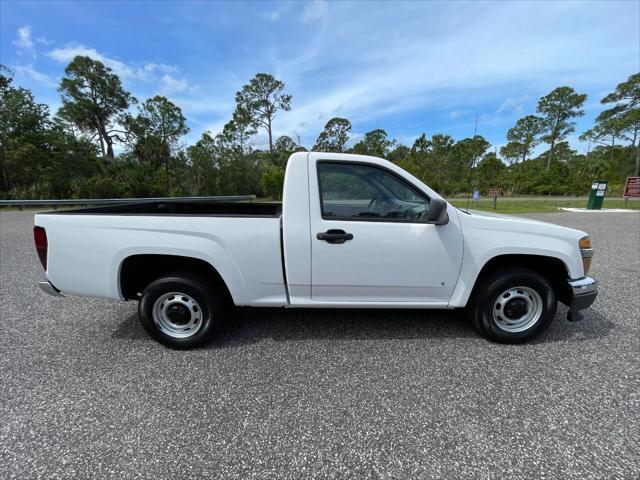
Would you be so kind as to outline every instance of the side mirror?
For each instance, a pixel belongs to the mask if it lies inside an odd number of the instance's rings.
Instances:
[[[428,223],[431,223],[437,225],[443,225],[448,223],[449,219],[447,211],[447,204],[444,200],[432,198],[429,203],[429,211],[426,219]]]

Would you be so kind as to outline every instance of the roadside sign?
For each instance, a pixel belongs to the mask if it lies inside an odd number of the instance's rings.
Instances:
[[[640,176],[631,176],[627,178],[623,196],[626,197],[636,198],[640,198]]]
[[[502,193],[502,189],[500,188],[490,188],[489,191],[490,194],[493,198],[493,209],[495,210],[497,207],[497,197],[501,195]]]
[[[625,200],[624,203],[624,207],[627,208],[629,198],[640,198],[640,176],[631,176],[627,178],[623,196]]]

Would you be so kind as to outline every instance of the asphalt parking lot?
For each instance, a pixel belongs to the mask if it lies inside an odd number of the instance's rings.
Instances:
[[[459,314],[450,312],[337,310],[242,310],[233,325],[208,349],[172,352],[149,339],[136,321],[136,304],[96,299],[49,297],[35,285],[43,276],[32,242],[32,212],[0,211],[0,479],[53,478],[467,478],[632,479],[640,477],[640,215],[633,213],[558,213],[529,216],[591,232],[597,250],[591,274],[600,281],[600,296],[581,323],[566,322],[566,309],[561,307],[553,325],[539,341],[521,346],[496,345],[481,339]]]

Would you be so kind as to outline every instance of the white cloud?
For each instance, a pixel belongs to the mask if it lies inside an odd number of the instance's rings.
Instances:
[[[273,22],[278,20],[279,19],[281,15],[280,12],[276,11],[271,11],[266,17],[268,20]]]
[[[37,57],[36,48],[36,44],[47,45],[51,43],[45,37],[34,37],[31,27],[32,26],[26,25],[16,29],[16,37],[12,43],[17,47],[16,54],[21,57],[25,56],[29,56],[35,59]]]
[[[79,44],[69,44],[62,48],[56,48],[48,52],[48,56],[60,63],[69,63],[77,56],[87,56],[93,59],[101,62],[113,70],[113,72],[124,80],[136,80],[149,81],[155,78],[157,73],[163,73],[167,74],[177,72],[178,67],[162,63],[147,63],[139,65],[133,64],[127,64],[121,61],[107,56],[99,52],[94,48],[89,47]]]
[[[188,89],[189,87],[188,81],[184,78],[175,78],[168,74],[165,74],[161,79],[162,84],[159,91],[165,95],[182,92]]]
[[[17,29],[17,39],[12,43],[22,49],[30,50],[34,47],[34,43],[31,37],[31,26],[24,26]]]
[[[151,73],[159,72],[174,73],[178,71],[178,68],[175,66],[162,63],[156,64],[158,63],[146,63],[142,68],[144,72]]]
[[[12,66],[13,70],[20,75],[30,78],[38,82],[50,87],[55,87],[57,84],[55,80],[50,76],[39,71],[34,68],[33,63],[28,65],[24,65]]]
[[[174,76],[178,71],[177,66],[161,63],[127,64],[121,61],[107,56],[90,47],[79,44],[70,44],[62,48],[58,48],[51,50],[47,55],[60,63],[70,63],[77,55],[86,56],[103,63],[110,68],[124,81],[142,81],[146,82],[157,81],[158,83],[157,91],[163,95],[169,95],[184,92],[192,92],[196,89],[190,86],[186,78]]]
[[[110,68],[119,76],[124,79],[144,78],[144,68],[140,69],[135,69],[118,60],[104,56],[95,49],[79,44],[70,44],[62,48],[58,48],[51,50],[48,54],[49,57],[61,63],[69,63],[77,56],[86,56],[103,63]]]
[[[53,42],[49,40],[44,37],[36,37],[35,40],[36,43],[48,46],[49,44],[50,46]]]
[[[326,0],[314,0],[307,3],[302,13],[300,19],[303,24],[307,24],[314,21],[318,21],[322,20],[326,18],[328,14],[328,6]]]
[[[512,113],[517,114],[523,114],[525,105],[528,99],[528,95],[523,95],[517,98],[511,97],[507,97],[498,108],[496,111],[496,114],[508,114]]]

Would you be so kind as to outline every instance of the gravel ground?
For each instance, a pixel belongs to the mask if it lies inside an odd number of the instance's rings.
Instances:
[[[540,340],[523,346],[496,345],[481,339],[457,313],[413,311],[350,311],[242,310],[233,326],[209,349],[183,352],[167,350],[149,339],[136,321],[135,304],[82,298],[57,299],[43,294],[35,284],[43,275],[32,244],[32,212],[0,212],[0,478],[386,478],[503,478],[640,479],[640,216],[635,214],[538,214],[533,217],[591,232],[596,250],[592,273],[600,282],[600,297],[581,323],[567,323],[562,306],[554,324]]]

